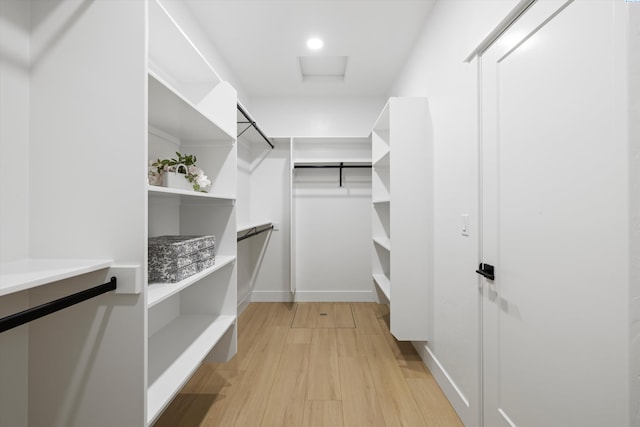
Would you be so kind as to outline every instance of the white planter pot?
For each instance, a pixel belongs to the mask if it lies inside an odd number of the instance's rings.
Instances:
[[[168,172],[164,174],[164,186],[166,187],[183,190],[193,191],[193,184],[187,179],[185,174],[172,172]]]

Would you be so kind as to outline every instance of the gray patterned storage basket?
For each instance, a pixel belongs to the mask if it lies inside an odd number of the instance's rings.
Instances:
[[[148,265],[149,283],[167,282],[171,283],[178,282],[206,268],[213,266],[215,262],[215,236],[161,236],[148,239]]]

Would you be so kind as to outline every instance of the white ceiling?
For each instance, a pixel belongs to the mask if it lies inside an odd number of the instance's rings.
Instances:
[[[187,4],[246,92],[251,97],[288,96],[386,96],[393,81],[414,45],[435,0],[185,0]],[[298,57],[306,55],[348,56],[345,81],[302,81]],[[313,35],[324,39],[323,49],[315,53],[306,49],[306,40]]]

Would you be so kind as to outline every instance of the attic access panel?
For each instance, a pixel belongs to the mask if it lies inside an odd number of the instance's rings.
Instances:
[[[342,81],[345,79],[348,57],[346,56],[299,56],[300,70],[303,81],[326,80],[331,80]]]

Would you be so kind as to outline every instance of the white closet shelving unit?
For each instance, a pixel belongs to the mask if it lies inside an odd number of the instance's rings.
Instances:
[[[375,123],[371,135],[373,164],[372,175],[372,254],[373,279],[382,301],[390,304],[390,331],[399,340],[423,341],[428,339],[430,313],[428,309],[430,296],[432,247],[433,232],[431,228],[432,220],[432,140],[429,125],[427,100],[423,98],[391,98]]]
[[[371,301],[369,278],[370,262],[369,257],[359,258],[357,253],[366,253],[368,241],[368,223],[357,219],[361,206],[365,215],[371,200],[370,168],[372,164],[371,145],[369,137],[293,137],[291,141],[291,236],[290,240],[291,254],[291,289],[293,293],[298,292],[301,300],[319,297],[323,300],[335,300],[340,297],[350,301]],[[340,240],[349,232],[352,236],[348,241]],[[359,239],[363,226],[367,228]],[[322,264],[331,265],[329,269]]]
[[[148,185],[148,236],[173,235],[216,235],[216,265],[177,283],[149,283],[147,289],[148,335],[148,359],[146,365],[148,375],[146,420],[151,425],[197,368],[203,360],[227,360],[236,353],[236,215],[235,211],[237,162],[235,128],[236,92],[230,85],[222,80],[159,1],[151,0],[149,4],[148,155],[150,160],[174,157],[176,152],[197,155],[197,164],[211,179],[212,185],[207,194]]]

